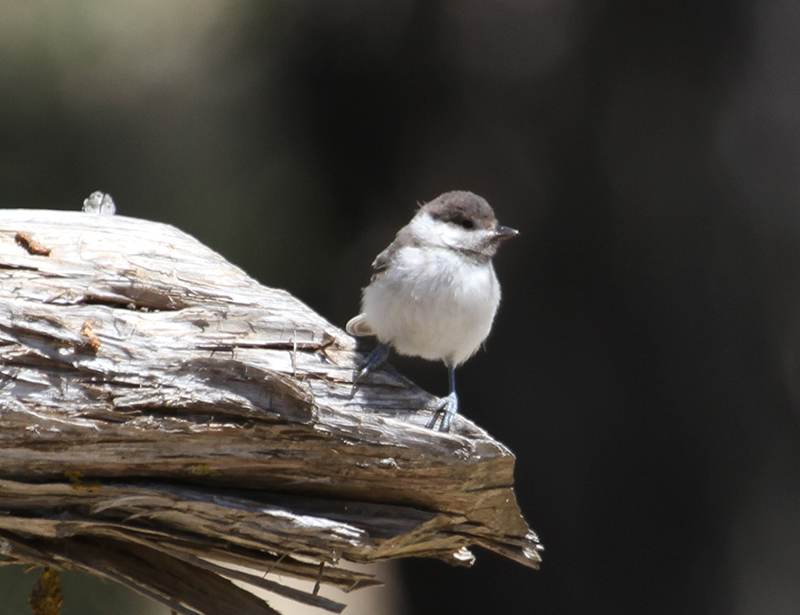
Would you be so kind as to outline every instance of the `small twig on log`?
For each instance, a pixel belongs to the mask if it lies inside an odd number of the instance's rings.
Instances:
[[[227,579],[242,580],[336,612],[344,606],[310,592],[286,589],[279,581],[261,579],[261,573],[278,573],[349,590],[377,583],[370,576],[340,567],[339,561],[367,562],[412,556],[438,557],[455,564],[471,564],[470,545],[478,545],[532,567],[538,567],[540,546],[521,516],[512,490],[514,455],[460,415],[449,434],[425,428],[437,400],[388,368],[369,376],[350,397],[354,368],[363,359],[351,338],[285,292],[263,287],[194,239],[169,226],[123,217],[52,211],[1,210],[0,215],[0,549],[11,562],[87,570],[124,583],[182,613],[275,613],[267,604]],[[251,568],[252,575],[235,570],[231,566]]]

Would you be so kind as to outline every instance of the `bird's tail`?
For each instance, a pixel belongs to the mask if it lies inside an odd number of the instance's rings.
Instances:
[[[362,313],[350,319],[346,325],[346,331],[350,334],[357,337],[370,336],[375,334],[371,326],[368,322],[364,313]]]

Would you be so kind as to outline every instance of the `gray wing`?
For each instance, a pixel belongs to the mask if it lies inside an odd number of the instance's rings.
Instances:
[[[416,243],[407,227],[403,227],[398,233],[394,241],[376,257],[372,264],[373,274],[370,281],[375,281],[391,264],[401,246],[408,245],[416,245]],[[376,335],[370,324],[367,320],[365,314],[361,313],[346,323],[346,331],[353,336],[365,336]]]
[[[371,279],[373,279],[388,268],[397,250],[396,244],[398,240],[396,240],[383,251],[376,257],[371,266],[373,274]]]
[[[391,244],[376,257],[372,264],[372,268],[373,272],[372,279],[373,280],[389,267],[391,263],[394,259],[401,246],[410,245],[418,245],[419,242],[414,238],[407,225],[401,229]]]

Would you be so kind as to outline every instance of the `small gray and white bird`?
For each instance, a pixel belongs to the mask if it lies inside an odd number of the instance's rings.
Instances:
[[[394,240],[372,263],[373,274],[370,284],[364,289],[360,314],[347,322],[346,331],[355,336],[376,336],[380,343],[357,374],[354,385],[385,361],[392,346],[399,354],[443,361],[448,369],[450,389],[449,395],[442,399],[428,427],[433,429],[442,411],[441,431],[448,431],[453,417],[458,411],[454,369],[473,355],[489,334],[501,297],[500,288],[491,260],[502,241],[519,234],[516,230],[499,225],[492,209],[485,199],[465,190],[445,193],[421,207],[410,223],[401,229]]]

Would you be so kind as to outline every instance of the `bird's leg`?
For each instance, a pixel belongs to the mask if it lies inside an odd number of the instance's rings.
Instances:
[[[439,431],[448,432],[453,418],[458,411],[458,399],[455,387],[455,366],[451,364],[447,365],[448,370],[450,393],[445,397],[441,399],[432,419],[427,426],[429,428],[434,428],[438,420],[440,412],[442,414],[442,419]]]
[[[363,378],[383,364],[388,357],[390,349],[389,343],[384,343],[375,348],[370,354],[365,362],[360,368],[354,380],[350,395],[352,397],[358,384]]]

